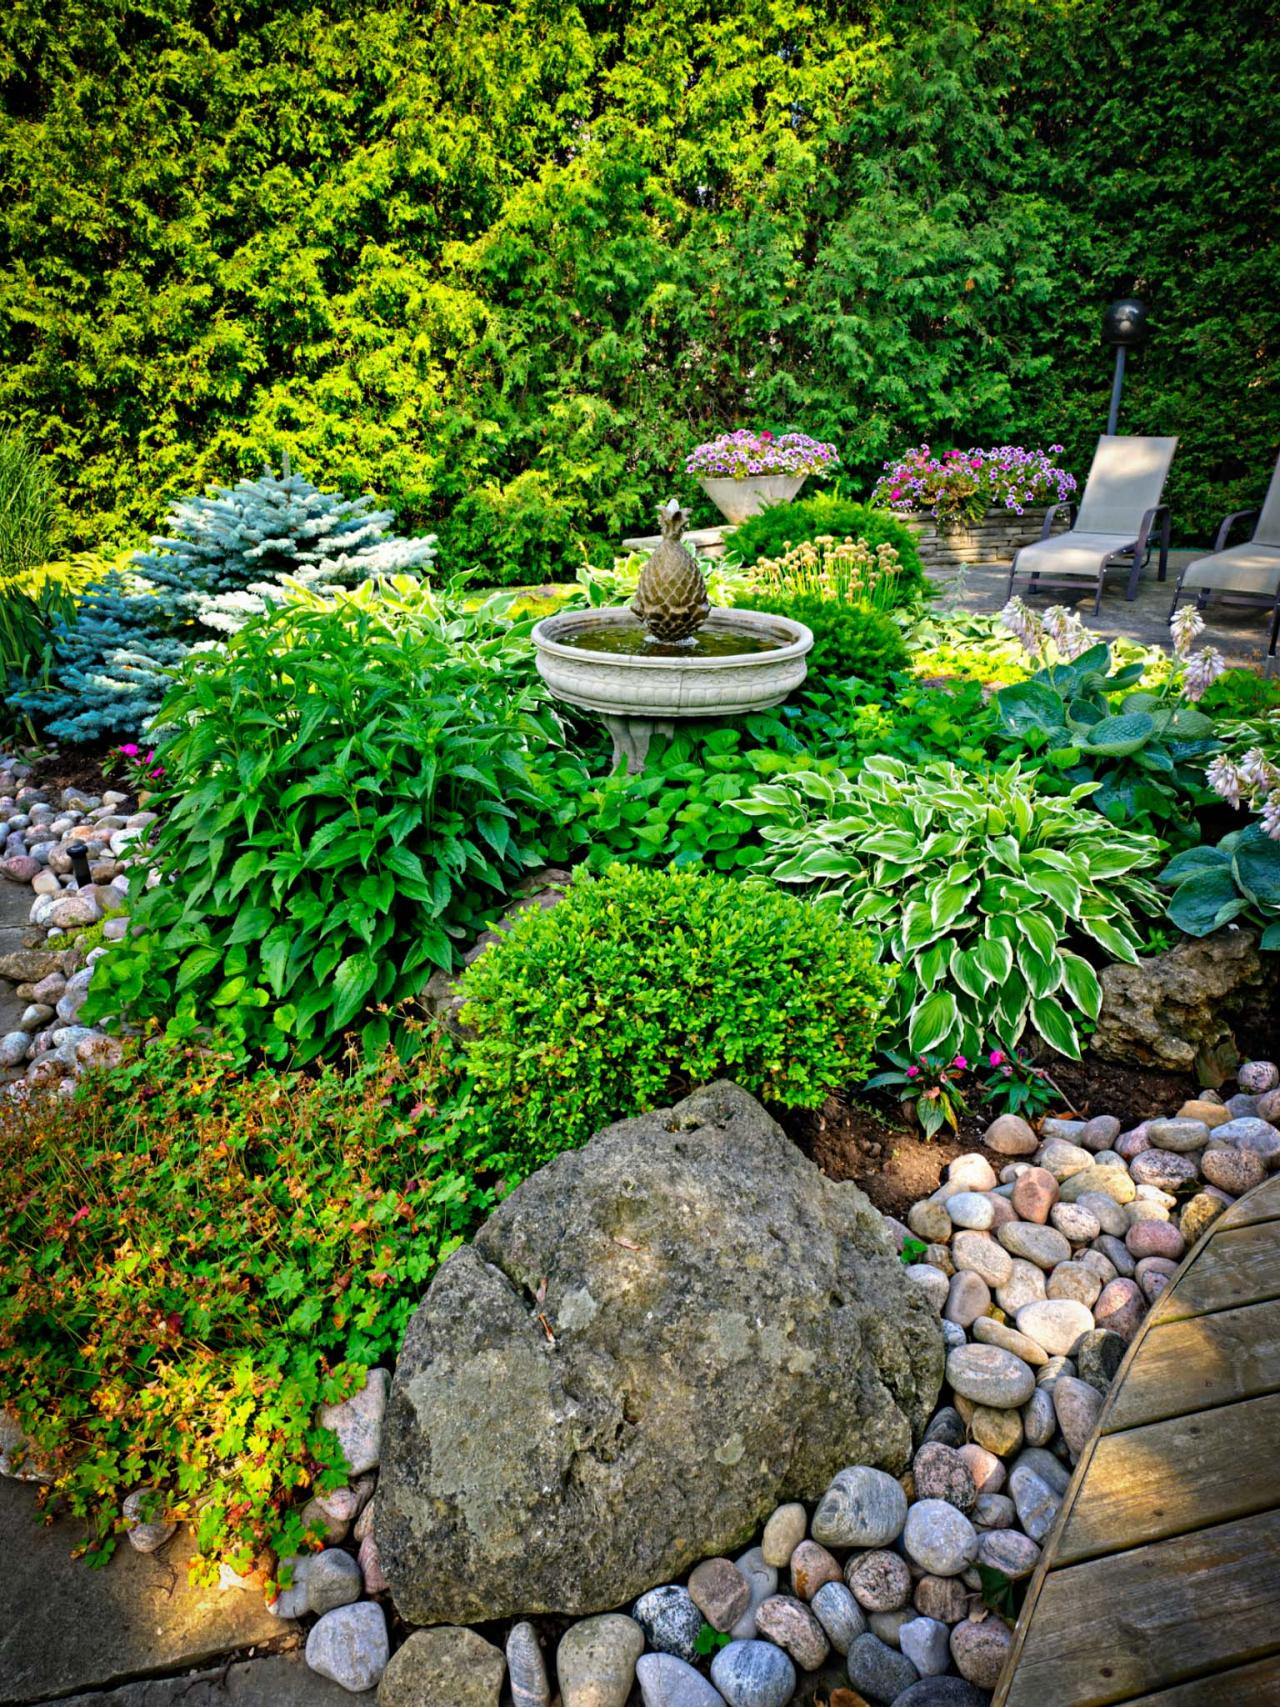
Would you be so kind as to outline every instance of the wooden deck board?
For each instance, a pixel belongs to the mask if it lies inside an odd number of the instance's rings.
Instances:
[[[1280,1178],[1278,1174],[1231,1207],[1205,1234],[1141,1326],[1112,1384],[1094,1436],[1085,1448],[1032,1582],[993,1707],[1226,1707],[1280,1706]]]
[[[1156,1324],[1146,1338],[1142,1356],[1134,1362],[1110,1405],[1103,1433],[1111,1433],[1280,1390],[1280,1299],[1204,1316]]]

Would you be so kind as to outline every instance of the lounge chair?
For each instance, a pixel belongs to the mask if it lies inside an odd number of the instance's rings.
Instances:
[[[1029,577],[1029,591],[1078,586],[1083,581],[1095,584],[1094,615],[1099,614],[1107,566],[1118,560],[1130,560],[1126,600],[1133,601],[1154,533],[1159,539],[1159,580],[1166,579],[1170,529],[1169,509],[1160,500],[1178,439],[1171,437],[1100,436],[1082,498],[1069,532],[1050,537],[1053,518],[1062,505],[1055,505],[1047,512],[1040,540],[1015,553],[1006,597],[1012,597],[1018,575]]]
[[[1275,659],[1280,628],[1280,461],[1278,457],[1262,509],[1242,510],[1228,515],[1219,527],[1212,554],[1193,561],[1182,571],[1170,611],[1171,617],[1184,595],[1195,593],[1197,608],[1203,610],[1213,595],[1221,596],[1225,601],[1270,608],[1272,617],[1268,656]],[[1258,517],[1250,542],[1227,548],[1227,541],[1234,524],[1251,517]]]

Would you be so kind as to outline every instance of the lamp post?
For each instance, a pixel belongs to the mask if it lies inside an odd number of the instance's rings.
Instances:
[[[1113,302],[1104,312],[1102,323],[1102,341],[1115,347],[1115,365],[1107,428],[1107,435],[1116,434],[1119,409],[1128,350],[1144,343],[1148,334],[1147,312],[1144,304],[1136,298],[1128,297]]]

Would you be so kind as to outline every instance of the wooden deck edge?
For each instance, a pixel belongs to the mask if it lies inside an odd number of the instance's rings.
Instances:
[[[991,1707],[1007,1707],[1017,1668],[1046,1578],[1054,1568],[1058,1539],[1063,1534],[1081,1487],[1087,1475],[1115,1398],[1153,1323],[1154,1304],[1144,1318],[1112,1380],[1091,1436],[1074,1469],[1053,1528],[1031,1579],[1031,1583],[1016,1625],[1012,1644],[991,1702]],[[1222,1216],[1209,1225],[1196,1244],[1184,1258],[1161,1297],[1171,1294],[1216,1235]],[[1245,1203],[1257,1192],[1264,1192],[1277,1176],[1270,1176],[1236,1202]]]

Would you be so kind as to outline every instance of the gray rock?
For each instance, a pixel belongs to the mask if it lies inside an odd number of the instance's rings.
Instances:
[[[903,1626],[899,1634],[900,1649],[922,1677],[940,1674],[947,1670],[950,1662],[949,1628],[944,1622],[918,1615]]]
[[[958,1670],[966,1680],[983,1689],[994,1689],[999,1679],[1012,1642],[1012,1632],[1000,1618],[991,1614],[982,1617],[974,1616],[952,1628],[950,1639],[951,1654]]]
[[[892,1707],[989,1707],[990,1696],[956,1675],[923,1678],[895,1699]]]
[[[1066,1237],[1051,1226],[1038,1223],[1015,1221],[998,1228],[997,1238],[1008,1252],[1046,1271],[1071,1257],[1071,1247]]]
[[[1261,1112],[1259,1106],[1261,1099],[1255,1096],[1241,1093],[1237,1094],[1226,1100],[1225,1106],[1230,1117],[1234,1119],[1245,1118],[1255,1116]],[[1269,1118],[1264,1113],[1263,1118]]]
[[[667,1653],[643,1655],[636,1664],[636,1678],[640,1688],[643,1707],[724,1707],[724,1698],[704,1676],[683,1660]]]
[[[1043,1543],[1055,1522],[1060,1506],[1060,1497],[1043,1479],[1027,1466],[1018,1464],[1010,1475],[1010,1494],[1014,1501],[1023,1530],[1036,1543]]]
[[[925,1499],[914,1503],[909,1509],[903,1536],[903,1546],[908,1556],[928,1574],[939,1576],[956,1576],[971,1564],[977,1552],[978,1536],[971,1522],[953,1506],[943,1500]]]
[[[1147,1135],[1153,1147],[1180,1154],[1193,1152],[1203,1148],[1210,1136],[1209,1128],[1204,1122],[1194,1119],[1171,1118],[1153,1120],[1147,1123]]]
[[[1174,1191],[1197,1178],[1198,1169],[1195,1162],[1190,1156],[1153,1148],[1134,1158],[1130,1166],[1131,1179],[1136,1183],[1156,1185],[1165,1190]]]
[[[1031,1368],[1012,1353],[997,1346],[974,1343],[952,1350],[947,1356],[946,1379],[955,1392],[977,1404],[998,1408],[1008,1408],[1026,1403],[1035,1387],[1035,1377]]]
[[[891,1647],[896,1649],[900,1648],[900,1632],[903,1626],[919,1615],[913,1607],[908,1606],[891,1612],[868,1614],[868,1625],[870,1632]]]
[[[822,1626],[833,1648],[840,1654],[846,1654],[853,1641],[867,1629],[866,1618],[849,1589],[842,1583],[826,1583],[818,1590],[810,1603],[810,1608]]]
[[[983,1230],[992,1226],[995,1216],[995,1210],[990,1200],[983,1192],[961,1191],[950,1196],[946,1203],[946,1210],[954,1225],[961,1228]]]
[[[851,1646],[847,1658],[848,1677],[852,1685],[872,1702],[890,1704],[916,1681],[919,1674],[909,1658],[869,1632],[857,1638]]]
[[[1102,971],[1103,1003],[1090,1047],[1101,1059],[1183,1072],[1202,1070],[1202,1083],[1219,1083],[1238,1057],[1231,1029],[1233,1019],[1272,1011],[1280,973],[1275,956],[1261,956],[1255,931],[1231,926],[1202,939],[1184,939],[1166,953],[1140,960],[1136,965],[1112,964]]]
[[[729,1633],[736,1639],[749,1639],[756,1634],[755,1615],[760,1605],[776,1592],[778,1584],[778,1570],[765,1562],[761,1547],[755,1547],[740,1555],[733,1563],[748,1583],[751,1597],[748,1605]]]
[[[973,1323],[973,1337],[977,1343],[994,1345],[1010,1352],[1032,1367],[1044,1365],[1047,1355],[1042,1347],[1015,1328],[989,1317],[981,1317]]]
[[[1084,1335],[1076,1345],[1073,1354],[1079,1377],[1102,1394],[1106,1393],[1124,1355],[1127,1348],[1125,1342],[1120,1336],[1105,1329],[1100,1329]]]
[[[718,1548],[739,1545],[782,1499],[816,1499],[843,1464],[904,1465],[940,1389],[942,1346],[937,1322],[922,1294],[906,1280],[880,1218],[855,1186],[827,1181],[744,1091],[721,1082],[668,1109],[618,1124],[530,1176],[438,1272],[404,1339],[388,1405],[375,1529],[381,1560],[401,1615],[412,1622],[468,1622],[549,1610],[571,1616],[627,1602]],[[856,1399],[832,1404],[854,1379]]]
[[[277,1568],[277,1577],[282,1576],[287,1568],[291,1577],[288,1586],[281,1588],[275,1599],[269,1603],[269,1610],[276,1618],[289,1619],[302,1617],[308,1610],[307,1578],[312,1560],[316,1555],[296,1555],[280,1558]]]
[[[1256,1117],[1246,1117],[1232,1120],[1217,1127],[1213,1134],[1214,1141],[1258,1154],[1272,1170],[1280,1163],[1280,1131],[1269,1122]]]
[[[786,1707],[796,1688],[796,1673],[792,1661],[781,1649],[768,1642],[755,1641],[731,1642],[713,1658],[711,1670],[712,1681],[729,1707]]]
[[[959,1271],[951,1277],[943,1312],[945,1320],[966,1328],[987,1311],[991,1303],[991,1294],[985,1282],[975,1272]]]
[[[936,1441],[957,1448],[965,1444],[967,1437],[966,1425],[956,1409],[948,1404],[938,1409],[925,1430],[924,1442]],[[903,1508],[903,1520],[905,1523],[905,1502]]]
[[[1032,1154],[1038,1146],[1036,1136],[1029,1124],[1019,1116],[1006,1114],[998,1117],[986,1130],[983,1141],[987,1148],[1001,1155],[1022,1157]]]
[[[534,1628],[528,1621],[515,1624],[508,1637],[506,1647],[506,1661],[512,1696],[513,1707],[550,1707],[551,1695],[545,1660]]]
[[[0,1037],[0,1068],[14,1067],[25,1061],[32,1038],[26,1030],[14,1030]]]
[[[1103,1401],[1102,1396],[1094,1386],[1080,1379],[1064,1376],[1055,1385],[1053,1392],[1054,1407],[1062,1434],[1073,1459],[1078,1458],[1093,1432]]]
[[[563,1707],[625,1707],[635,1679],[635,1667],[645,1645],[644,1633],[634,1620],[618,1613],[588,1618],[568,1628],[557,1647],[556,1667]]]
[[[413,1632],[388,1663],[378,1690],[377,1707],[497,1707],[506,1666],[502,1652],[470,1629],[446,1626]]]
[[[1016,1520],[1016,1509],[1008,1496],[1001,1494],[984,1494],[979,1496],[973,1516],[974,1525],[981,1531],[1010,1529]]]
[[[812,1522],[813,1538],[823,1544],[844,1547],[879,1547],[889,1544],[901,1533],[907,1514],[907,1497],[899,1483],[887,1473],[862,1464],[840,1471],[820,1502]]]
[[[823,1626],[804,1603],[789,1595],[776,1595],[764,1600],[755,1617],[760,1634],[787,1652],[802,1671],[817,1671],[827,1659],[830,1648]]]
[[[129,1543],[138,1553],[149,1554],[165,1544],[177,1530],[177,1523],[161,1519],[148,1520],[145,1515],[150,1490],[139,1489],[130,1493],[123,1501],[122,1512]]]
[[[1052,1440],[1057,1426],[1051,1391],[1038,1387],[1021,1411],[1025,1439],[1033,1446],[1047,1446]]]
[[[1095,1325],[1092,1313],[1084,1304],[1069,1298],[1057,1298],[1029,1304],[1018,1311],[1015,1319],[1017,1330],[1040,1345],[1050,1357],[1067,1355],[1081,1335],[1093,1331]]]
[[[1002,1286],[1010,1280],[1013,1270],[1013,1258],[1007,1250],[987,1233],[967,1230],[956,1234],[952,1242],[952,1258],[957,1270],[972,1272],[977,1275],[990,1287]]]
[[[1010,1527],[987,1530],[980,1536],[976,1561],[979,1565],[998,1570],[1011,1581],[1018,1580],[1031,1574],[1040,1558],[1040,1549],[1029,1537]]]
[[[951,1283],[948,1277],[942,1270],[927,1263],[918,1263],[905,1266],[906,1278],[921,1288],[933,1308],[939,1311],[947,1304]]]
[[[348,1553],[339,1549],[326,1549],[309,1560],[306,1575],[307,1608],[311,1613],[322,1614],[359,1600],[362,1592],[362,1576],[356,1560]]]
[[[751,1605],[751,1586],[730,1559],[717,1557],[704,1561],[695,1568],[688,1579],[688,1592],[693,1602],[713,1628],[721,1632],[729,1632]]]
[[[1271,1091],[1280,1085],[1280,1067],[1269,1061],[1253,1061],[1242,1064],[1237,1070],[1236,1077],[1238,1086],[1241,1092],[1259,1096]]]
[[[977,1489],[972,1471],[958,1450],[937,1442],[927,1442],[921,1446],[913,1461],[912,1470],[916,1499],[943,1499],[967,1515],[972,1513],[977,1497]]]
[[[324,1614],[311,1629],[306,1641],[305,1658],[311,1669],[352,1693],[369,1690],[378,1683],[388,1663],[389,1645],[384,1613],[379,1605],[369,1600],[337,1608]]]
[[[688,1589],[680,1588],[676,1582],[669,1582],[661,1588],[651,1589],[631,1607],[631,1615],[642,1629],[651,1647],[661,1654],[676,1654],[683,1659],[694,1662],[699,1653],[696,1644],[703,1620],[701,1613],[691,1600]]]
[[[1006,1314],[1013,1314],[1025,1304],[1047,1296],[1047,1284],[1044,1271],[1034,1264],[1020,1258],[1014,1258],[1013,1271],[1009,1281],[996,1288],[996,1302]]]
[[[1070,1480],[1070,1470],[1053,1452],[1029,1447],[1020,1452],[1014,1467],[1020,1465],[1033,1471],[1058,1495],[1065,1494]]]
[[[391,1374],[386,1369],[376,1367],[369,1369],[365,1386],[345,1401],[320,1407],[317,1418],[319,1426],[332,1429],[337,1435],[349,1473],[354,1477],[377,1466],[380,1460],[382,1431]]]
[[[912,1579],[907,1563],[899,1553],[882,1549],[876,1549],[851,1556],[845,1566],[845,1582],[860,1606],[868,1613],[896,1611],[907,1604],[912,1592]]]

